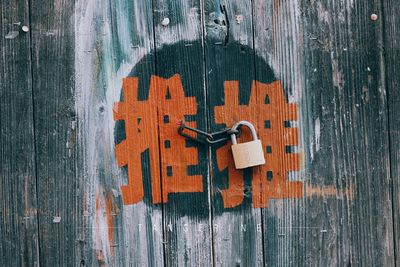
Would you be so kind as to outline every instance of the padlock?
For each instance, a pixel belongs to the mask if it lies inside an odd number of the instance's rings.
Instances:
[[[235,133],[231,135],[232,147],[231,147],[233,155],[236,170],[237,169],[242,169],[246,168],[265,164],[265,159],[263,149],[261,142],[262,141],[257,138],[257,134],[254,126],[250,122],[246,121],[240,121],[231,128],[232,132],[236,132],[237,128],[240,126],[247,126],[251,131],[253,139],[252,141],[238,144]]]

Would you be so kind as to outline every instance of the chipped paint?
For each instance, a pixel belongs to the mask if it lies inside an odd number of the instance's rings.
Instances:
[[[108,237],[110,248],[112,255],[114,255],[114,245],[115,247],[114,240],[114,235],[113,233],[114,229],[113,215],[113,198],[111,192],[110,193],[109,192],[105,201],[105,208],[107,221],[108,233]]]
[[[110,227],[109,222],[107,216],[106,205],[106,201],[103,190],[99,190],[96,195],[96,206],[95,211],[94,226],[92,229],[94,238],[93,243],[94,249],[97,251],[101,251],[102,256],[101,258],[105,263],[109,263],[110,261],[109,257],[112,255],[111,250],[110,235],[109,237]]]

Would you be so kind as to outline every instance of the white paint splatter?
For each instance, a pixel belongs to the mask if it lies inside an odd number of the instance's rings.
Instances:
[[[87,216],[93,230],[91,234],[95,250],[102,250],[105,263],[110,264],[111,255],[108,234],[108,221],[104,214],[105,208],[104,190],[110,191],[117,198],[120,186],[127,183],[115,161],[114,150],[114,123],[112,109],[113,103],[119,101],[121,92],[122,80],[143,57],[149,53],[153,47],[152,17],[151,4],[145,1],[133,1],[132,8],[128,9],[124,3],[118,1],[113,3],[96,0],[79,0],[75,7],[75,68],[76,72],[75,83],[75,107],[77,115],[76,126],[79,146],[81,149],[84,180],[85,196],[91,214],[95,214],[94,218]],[[141,202],[134,205],[122,206],[122,230],[116,230],[124,236],[120,240],[130,245],[119,244],[125,249],[124,253],[127,265],[133,262],[148,266],[152,263],[156,266],[163,265],[162,253],[163,249],[161,232],[162,226],[162,217],[161,210],[153,206],[148,207],[145,203]],[[168,27],[156,26],[158,47],[182,40],[195,40],[200,38],[201,29],[199,9],[190,7],[188,1],[182,1],[178,16],[186,19],[176,25],[169,24]],[[193,246],[202,239],[189,239],[191,234],[179,233],[188,240],[180,239],[178,246]],[[111,22],[109,12],[114,8],[118,16]],[[93,192],[99,197],[100,207],[96,212],[96,199]],[[193,224],[193,218],[181,218],[189,225]],[[108,177],[106,185],[104,180],[104,176]],[[208,240],[202,243],[207,244],[211,241]],[[118,44],[118,52],[114,44]],[[100,113],[99,107],[103,107]],[[146,249],[152,247],[151,251]]]
[[[108,183],[113,184],[111,188],[106,187],[114,193],[124,181],[119,177],[120,171],[115,163],[114,148],[114,129],[115,123],[113,119],[112,110],[113,103],[119,100],[121,90],[122,80],[145,54],[149,53],[152,46],[149,36],[152,34],[144,14],[148,14],[145,4],[134,2],[136,13],[136,23],[133,31],[131,31],[128,18],[131,14],[116,2],[116,8],[119,14],[115,21],[118,34],[112,32],[112,26],[109,17],[107,4],[99,0],[91,0],[87,1],[79,1],[75,7],[75,68],[76,72],[75,83],[75,107],[77,114],[78,141],[82,150],[83,172],[86,178],[84,188],[89,210],[96,214],[94,218],[88,218],[93,230],[91,234],[93,241],[96,250],[102,250],[105,262],[110,265],[110,246],[108,236],[108,223],[104,211],[104,199],[101,193],[96,193],[100,196],[101,208],[96,212],[96,200],[92,192],[103,192],[105,186],[101,177],[110,177]],[[123,226],[126,239],[131,244],[137,243],[130,234],[129,228],[129,222],[139,214],[149,214],[143,205],[137,205],[134,211],[124,207],[122,214],[124,222]],[[122,56],[122,62],[117,62],[115,58],[116,53],[113,42],[117,42]],[[132,43],[141,45],[137,48],[132,48]],[[126,247],[127,257],[132,256]],[[99,112],[98,107],[104,107],[104,111]],[[154,216],[162,216],[160,212]],[[141,247],[135,251],[143,251]],[[133,32],[138,35],[132,36]],[[148,265],[146,261],[142,264]]]
[[[314,126],[315,130],[314,128],[315,144],[315,150],[317,153],[320,149],[320,120],[321,119],[317,118],[314,123]]]
[[[5,36],[5,39],[15,39],[19,34],[19,32],[17,31],[12,31],[8,32]]]

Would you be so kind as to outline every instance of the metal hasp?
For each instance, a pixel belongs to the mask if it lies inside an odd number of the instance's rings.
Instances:
[[[247,126],[250,130],[252,134],[253,141],[238,144],[236,136],[233,134],[231,135],[232,147],[232,152],[236,169],[242,169],[250,167],[257,166],[265,164],[265,159],[263,149],[261,142],[258,138],[255,128],[250,122],[246,121],[240,121],[234,125],[231,129],[233,132],[237,130],[238,127],[243,126]]]
[[[236,136],[240,136],[240,128],[238,129],[233,130],[230,128],[223,129],[223,130],[211,133],[208,133],[204,131],[185,125],[184,121],[181,121],[178,128],[178,134],[184,137],[189,140],[204,144],[212,145],[228,141],[231,137],[232,135],[236,137]],[[184,132],[185,130],[190,131],[197,133],[197,137],[195,137],[191,135]]]

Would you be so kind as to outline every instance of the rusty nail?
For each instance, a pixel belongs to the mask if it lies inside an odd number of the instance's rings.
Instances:
[[[238,25],[239,24],[243,21],[244,18],[243,15],[237,15],[236,14],[235,19]]]

